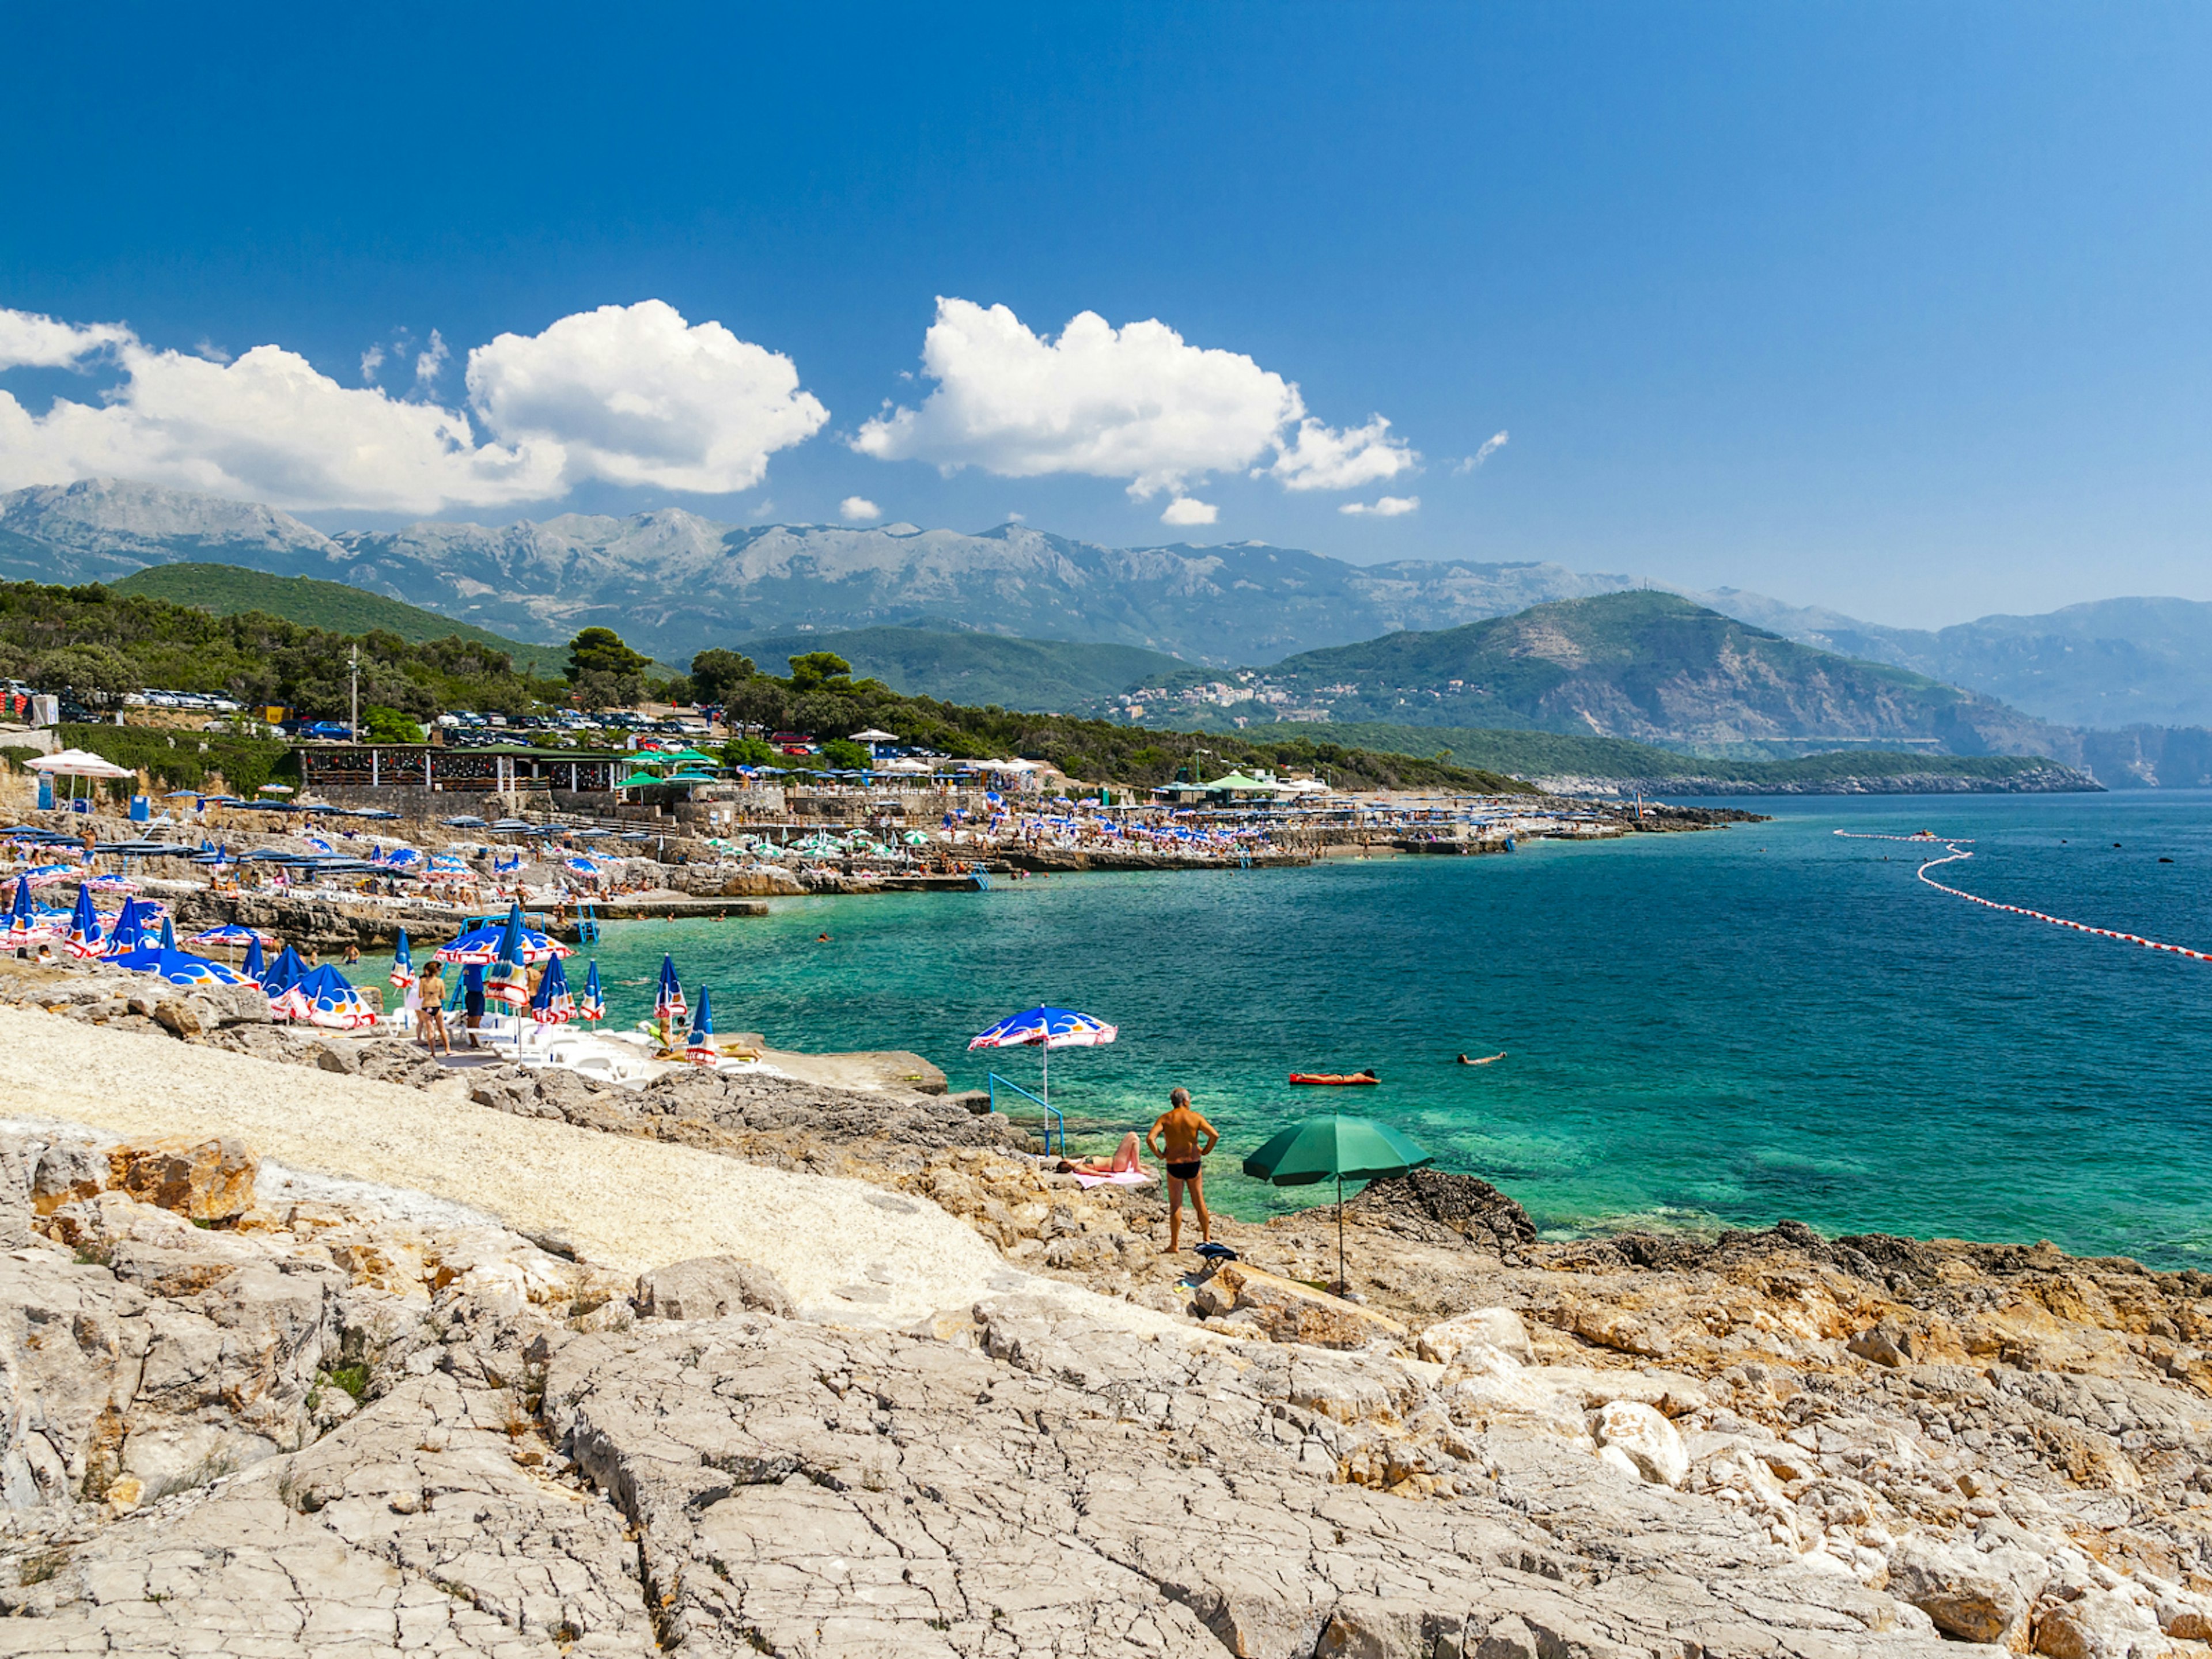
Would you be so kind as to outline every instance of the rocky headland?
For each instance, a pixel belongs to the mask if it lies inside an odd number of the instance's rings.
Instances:
[[[683,1070],[635,1088],[509,1064],[449,1071],[404,1045],[273,1027],[250,991],[199,997],[100,971],[0,968],[0,1653],[995,1654],[1383,1655],[1508,1659],[2032,1651],[2066,1659],[2212,1651],[2212,1279],[2030,1247],[1771,1231],[1544,1242],[1511,1198],[1470,1177],[1426,1173],[1374,1187],[1348,1207],[1352,1300],[1328,1295],[1337,1236],[1328,1212],[1217,1228],[1238,1258],[1210,1269],[1167,1251],[1158,1189],[1077,1188],[1007,1126],[956,1098]]]

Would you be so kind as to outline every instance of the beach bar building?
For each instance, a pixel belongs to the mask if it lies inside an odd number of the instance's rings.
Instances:
[[[462,749],[434,744],[343,744],[302,746],[297,750],[304,786],[312,790],[420,788],[442,793],[505,793],[521,790],[555,789],[580,793],[611,791],[636,757],[619,751],[537,749],[521,745]]]

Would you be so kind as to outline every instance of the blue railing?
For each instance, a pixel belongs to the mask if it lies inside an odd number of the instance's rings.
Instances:
[[[597,943],[600,938],[599,925],[590,901],[579,901],[577,923],[580,943]]]
[[[991,1098],[991,1109],[994,1114],[999,1110],[997,1097],[1000,1088],[1003,1087],[1038,1105],[1045,1115],[1045,1150],[1048,1155],[1053,1150],[1053,1131],[1055,1125],[1059,1127],[1060,1152],[1063,1157],[1066,1153],[1064,1118],[1060,1111],[1047,1101],[1014,1083],[994,1073],[988,1075],[988,1085]]]

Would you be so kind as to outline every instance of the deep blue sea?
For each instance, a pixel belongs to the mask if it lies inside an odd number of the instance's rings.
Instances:
[[[1051,1093],[1083,1146],[1147,1125],[1180,1083],[1225,1135],[1208,1196],[1248,1217],[1322,1193],[1279,1194],[1234,1173],[1237,1158],[1290,1117],[1334,1108],[1382,1117],[1414,1133],[1444,1167],[1477,1172],[1516,1195],[1546,1229],[1565,1233],[1631,1223],[1689,1230],[1799,1218],[1820,1229],[2056,1242],[2073,1252],[2124,1252],[2163,1266],[2212,1266],[2212,967],[1966,904],[1915,880],[1918,848],[1836,837],[1834,830],[1972,836],[1974,857],[1937,873],[1968,891],[2172,942],[2212,948],[2212,794],[2170,793],[1729,802],[1777,814],[1776,822],[1592,845],[1535,843],[1504,857],[1376,860],[1288,870],[1040,878],[977,894],[780,901],[768,919],[623,925],[597,949],[614,1019],[645,1015],[661,951],[672,951],[687,987],[712,986],[719,1030],[759,1030],[779,1047],[916,1048],[969,1087],[991,1069],[1035,1087],[1036,1053],[969,1054],[965,1040],[1003,1015],[1043,1000],[1085,1009],[1120,1026],[1116,1045],[1054,1055]],[[1287,1087],[1288,1072],[1373,1066],[1382,1086],[1343,1091]],[[1462,1068],[1455,1055],[1503,1051],[1498,1065]]]

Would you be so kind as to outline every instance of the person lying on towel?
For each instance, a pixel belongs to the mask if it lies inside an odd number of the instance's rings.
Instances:
[[[1142,1162],[1138,1135],[1133,1131],[1126,1134],[1111,1159],[1084,1158],[1071,1161],[1064,1158],[1055,1167],[1055,1172],[1100,1176],[1146,1173]]]

